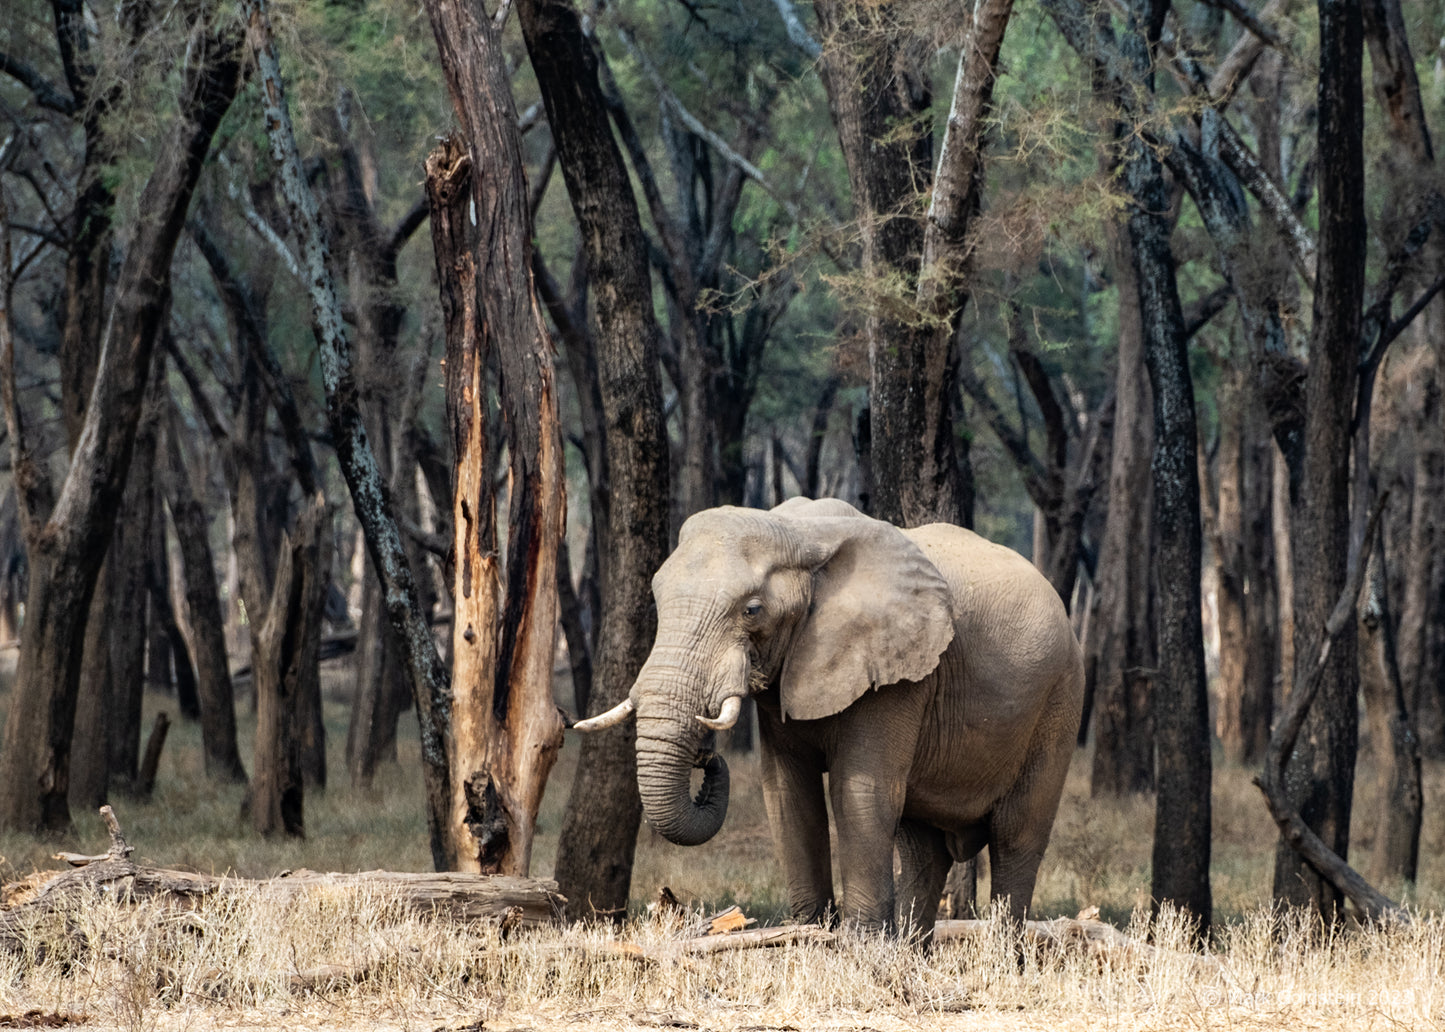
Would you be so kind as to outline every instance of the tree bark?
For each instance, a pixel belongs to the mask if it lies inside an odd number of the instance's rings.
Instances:
[[[304,785],[302,755],[308,671],[316,666],[325,589],[329,576],[331,547],[330,520],[324,496],[318,494],[303,505],[291,535],[284,535],[272,594],[264,619],[253,623],[253,673],[257,702],[254,772],[249,799],[251,825],[259,834],[304,837]]]
[[[1144,547],[1153,535],[1152,488],[1149,463],[1154,437],[1152,393],[1145,367],[1139,302],[1130,244],[1122,226],[1111,229],[1114,277],[1119,295],[1119,335],[1115,386],[1116,406],[1108,489],[1108,508],[1098,562],[1099,619],[1089,634],[1090,669],[1093,677],[1094,751],[1091,772],[1091,795],[1120,795],[1150,791],[1154,785],[1154,721],[1153,688],[1155,669],[1154,591],[1149,548]]]
[[[932,99],[920,47],[894,11],[843,0],[826,0],[815,7],[825,40],[820,69],[848,171],[862,245],[861,271],[870,367],[870,462],[875,475],[869,499],[870,514],[900,525],[960,521],[964,495],[955,439],[957,366],[955,331],[968,295],[966,233],[978,203],[985,118],[990,102],[997,55],[1013,4],[1003,0],[978,5],[961,48],[953,102],[927,220],[912,215],[934,177],[930,110]]]
[[[201,715],[201,732],[204,769],[207,777],[215,781],[244,783],[248,778],[238,750],[233,690],[224,635],[224,627],[206,514],[192,488],[181,450],[179,427],[172,407],[166,440],[167,464],[162,480],[181,553],[186,602],[193,638],[191,646],[196,665]]]
[[[1358,256],[1365,237],[1363,154],[1362,33],[1360,5],[1342,0],[1319,0],[1321,54],[1318,96],[1320,153],[1331,157],[1319,165],[1320,226],[1313,323],[1305,397],[1303,448],[1291,525],[1294,590],[1296,685],[1300,684],[1320,645],[1322,629],[1344,585],[1350,546],[1350,422],[1341,416],[1354,408],[1361,333],[1364,267]],[[1289,799],[1307,824],[1341,859],[1347,859],[1357,743],[1358,669],[1354,620],[1342,629],[1331,651],[1317,699],[1285,773]],[[1274,892],[1276,900],[1310,908],[1329,921],[1342,918],[1343,896],[1282,839],[1276,853]]]
[[[1131,135],[1124,147],[1123,174],[1130,201],[1127,226],[1138,289],[1144,356],[1152,389],[1156,443],[1152,462],[1154,538],[1151,561],[1158,576],[1158,674],[1155,687],[1157,752],[1156,804],[1151,893],[1156,904],[1170,900],[1196,922],[1198,934],[1207,935],[1212,913],[1209,863],[1211,840],[1211,761],[1200,602],[1201,537],[1196,425],[1184,327],[1170,242],[1169,201],[1157,153],[1139,135]],[[1119,45],[1136,80],[1152,93],[1152,46],[1168,3],[1134,0]]]
[[[451,687],[422,608],[412,570],[393,517],[387,485],[380,473],[361,417],[350,353],[315,199],[301,168],[264,0],[245,0],[249,44],[264,82],[263,93],[273,160],[278,166],[283,192],[300,241],[333,443],[386,598],[386,609],[402,651],[418,715],[427,803],[428,827],[434,863],[442,870],[450,865],[452,855],[446,834],[448,805],[451,793],[445,746],[450,730]]]
[[[597,314],[596,362],[599,398],[606,427],[608,541],[600,558],[602,600],[594,637],[593,714],[613,707],[625,698],[650,649],[656,625],[649,580],[667,554],[669,521],[669,458],[658,369],[659,331],[653,314],[646,244],[627,171],[608,124],[595,53],[583,35],[579,14],[569,0],[522,0],[518,14],[548,115],[572,206],[581,227]],[[641,808],[636,787],[633,727],[629,724],[582,739],[579,765],[568,799],[555,871],[573,919],[596,915],[618,919],[625,914]]]
[[[448,139],[428,160],[428,188],[447,328],[448,404],[458,468],[453,500],[456,559],[453,650],[452,829],[459,866],[484,872],[526,874],[536,817],[547,775],[561,746],[562,721],[550,694],[557,617],[556,560],[565,512],[561,446],[551,342],[532,283],[530,217],[514,109],[498,32],[476,3],[427,2],[452,101],[467,140]],[[486,350],[495,342],[501,408],[507,431],[511,467],[505,593],[501,595],[495,550],[492,484],[486,476]]]
[[[193,34],[175,119],[138,204],[149,217],[140,221],[121,268],[86,419],[64,484],[51,514],[31,513],[37,531],[30,548],[30,579],[17,678],[0,757],[0,826],[31,831],[64,828],[71,822],[67,800],[71,735],[80,671],[76,650],[130,462],[146,379],[162,317],[168,308],[170,260],[212,135],[238,90],[242,76],[240,38],[230,26],[200,25]]]
[[[1366,578],[1365,594],[1357,615],[1362,687],[1378,786],[1377,805],[1378,822],[1371,875],[1374,882],[1414,882],[1417,877],[1423,800],[1418,740],[1407,705],[1396,650],[1382,530],[1371,553]]]

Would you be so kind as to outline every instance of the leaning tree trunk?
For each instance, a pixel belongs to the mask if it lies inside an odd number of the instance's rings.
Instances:
[[[83,431],[53,511],[47,515],[32,508],[26,519],[37,532],[31,539],[30,580],[17,676],[0,756],[0,826],[28,830],[57,830],[69,825],[68,791],[71,733],[81,668],[75,644],[81,638],[97,575],[127,475],[148,372],[161,322],[168,307],[170,262],[211,138],[242,82],[241,39],[233,26],[223,18],[194,30],[170,132],[158,148],[159,158],[138,203],[148,216],[140,221],[121,268]],[[23,452],[25,443],[15,439],[11,447]]]
[[[432,232],[447,328],[448,401],[457,467],[453,503],[455,545],[451,833],[459,867],[491,873],[527,874],[541,792],[561,744],[562,722],[550,690],[557,616],[556,559],[566,511],[551,341],[531,279],[531,226],[518,129],[498,31],[475,3],[427,3],[450,93],[467,139],[449,138],[427,159],[427,187],[432,206]],[[492,486],[486,460],[486,350],[494,343],[511,467],[505,585],[497,568]]]
[[[332,552],[330,520],[324,496],[319,493],[305,503],[291,535],[284,536],[269,606],[259,625],[253,623],[253,672],[257,701],[255,768],[249,799],[251,823],[258,834],[304,836],[304,784],[302,754],[305,727],[307,680],[317,664],[321,619]]]
[[[628,174],[610,128],[597,73],[597,57],[584,36],[580,18],[570,0],[524,0],[518,9],[523,31],[540,86],[571,202],[583,232],[588,270],[596,298],[598,391],[606,428],[607,519],[612,532],[601,557],[602,600],[594,637],[593,712],[607,711],[625,699],[651,647],[655,623],[649,579],[665,558],[668,540],[668,453],[658,369],[659,332],[653,315],[646,243]],[[641,806],[636,787],[634,733],[630,726],[584,737],[577,773],[571,788],[556,863],[556,876],[574,919],[594,915],[618,918],[625,913]]]
[[[422,609],[409,560],[392,514],[387,485],[380,472],[360,414],[357,387],[330,264],[330,254],[321,228],[316,201],[302,170],[264,0],[244,0],[250,48],[264,82],[263,97],[272,154],[301,247],[332,437],[340,467],[365,535],[369,554],[384,585],[386,608],[403,654],[417,712],[422,751],[429,837],[434,862],[440,870],[449,867],[452,858],[447,833],[447,812],[451,791],[445,744],[450,732],[450,683]]]

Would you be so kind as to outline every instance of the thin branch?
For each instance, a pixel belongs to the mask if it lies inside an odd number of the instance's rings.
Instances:
[[[425,197],[421,197],[402,218],[389,234],[385,247],[386,256],[394,260],[412,236],[429,217],[429,207]]]
[[[11,465],[23,535],[29,549],[35,546],[54,501],[54,488],[44,467],[32,454],[27,443],[22,411],[19,404],[15,373],[15,352],[11,321],[12,307],[11,249],[9,227],[9,213],[3,189],[0,189],[0,398],[3,402],[11,455]]]
[[[1316,659],[1303,682],[1293,689],[1269,742],[1263,771],[1253,780],[1263,793],[1272,816],[1286,840],[1306,862],[1352,902],[1368,920],[1391,918],[1407,922],[1408,912],[1372,886],[1315,834],[1288,800],[1284,785],[1284,765],[1292,752],[1305,719],[1322,682],[1324,672],[1335,640],[1353,620],[1378,522],[1388,496],[1386,491],[1376,500],[1368,519],[1362,546],[1349,568],[1345,585],[1325,625],[1323,638]]]
[[[774,5],[783,21],[789,39],[812,60],[818,60],[821,56],[822,48],[803,25],[791,0],[773,0]]]
[[[1400,317],[1382,329],[1376,349],[1382,352],[1429,304],[1445,287],[1445,274],[1442,274],[1412,303]]]
[[[1234,296],[1232,288],[1227,284],[1218,288],[1187,306],[1184,311],[1185,339],[1189,340],[1212,321],[1213,317],[1228,306],[1230,299]]]
[[[247,192],[241,186],[237,173],[224,153],[218,151],[217,160],[230,174],[227,181],[228,194],[240,207],[246,222],[267,242],[280,258],[295,279],[302,280],[302,273],[298,259],[275,228],[255,209]]]
[[[1047,470],[1030,448],[1024,435],[1013,428],[985,387],[973,374],[971,370],[960,369],[959,378],[962,387],[973,400],[988,424],[1013,459],[1021,473],[1031,499],[1043,509],[1051,502],[1046,486]]]
[[[727,162],[734,165],[755,182],[796,221],[801,221],[797,206],[775,189],[764,173],[734,149],[716,133],[707,127],[687,109],[663,79],[659,71],[632,38],[627,30],[619,26],[615,31],[656,89],[660,99],[689,130],[707,143]]]
[[[164,334],[163,339],[163,346],[186,384],[196,409],[212,438],[219,445],[223,445],[231,441],[231,432],[202,387],[198,374],[187,358],[182,352],[171,334]]]

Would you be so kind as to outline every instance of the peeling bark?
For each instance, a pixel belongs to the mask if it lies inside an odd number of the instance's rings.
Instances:
[[[562,719],[550,696],[557,615],[556,560],[566,510],[551,341],[531,279],[531,228],[517,122],[497,29],[475,3],[427,2],[447,84],[466,138],[450,137],[428,158],[427,186],[447,331],[448,406],[457,465],[453,501],[455,547],[453,665],[454,696],[449,831],[460,869],[523,875],[529,869],[536,816],[548,774],[561,745]],[[496,553],[493,492],[487,459],[487,359],[494,346],[510,464],[507,552],[503,571]]]

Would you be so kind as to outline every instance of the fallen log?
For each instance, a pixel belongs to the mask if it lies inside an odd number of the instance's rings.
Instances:
[[[303,893],[374,893],[396,900],[409,912],[425,917],[468,923],[483,921],[517,927],[534,927],[560,923],[564,900],[553,880],[447,872],[415,873],[383,871],[336,873],[296,870],[265,879],[213,876],[134,863],[110,807],[101,808],[112,836],[111,852],[100,856],[58,855],[75,867],[43,881],[31,879],[24,893],[6,892],[4,898],[12,901],[0,911],[0,949],[17,949],[23,945],[23,929],[33,925],[37,917],[73,906],[75,900],[104,896],[128,902],[160,901],[182,910],[192,909],[208,897],[243,894],[282,904]]]
[[[1099,961],[1127,965],[1144,965],[1174,953],[1134,939],[1112,925],[1098,919],[1098,907],[1089,907],[1076,917],[1025,921],[1022,933],[1024,941],[1032,946],[1055,949],[1061,952],[1081,952]],[[937,920],[934,930],[934,943],[986,938],[997,927],[987,919]],[[1210,956],[1190,953],[1188,958],[1196,970],[1214,970],[1218,962]]]

